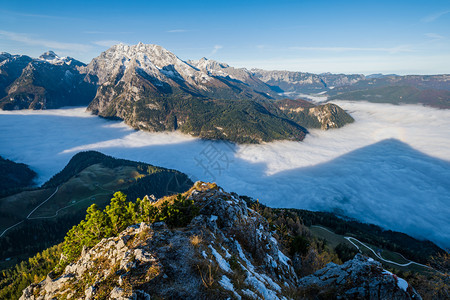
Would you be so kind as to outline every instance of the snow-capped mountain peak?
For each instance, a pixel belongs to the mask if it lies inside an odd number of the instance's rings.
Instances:
[[[43,60],[51,60],[60,59],[60,57],[54,52],[50,50],[51,51],[48,51],[42,54],[39,58]]]
[[[126,75],[136,71],[143,72],[159,81],[168,82],[172,80],[180,80],[185,81],[192,85],[196,85],[204,83],[211,79],[206,73],[198,70],[180,59],[174,54],[161,46],[153,44],[144,44],[140,42],[136,45],[132,45],[118,44],[113,46],[94,59],[87,67],[88,72],[98,75],[100,84],[108,83],[111,77],[116,77],[117,74],[121,74],[122,78],[126,78]]]
[[[189,64],[197,68],[197,69],[205,71],[210,74],[215,75],[224,76],[228,75],[227,73],[222,70],[230,67],[228,64],[219,62],[204,57],[198,60],[192,60],[188,61]]]
[[[54,65],[62,65],[67,64],[65,65],[83,66],[84,64],[70,57],[61,57],[58,55],[53,51],[49,50],[41,55],[36,61],[42,61],[47,62]]]

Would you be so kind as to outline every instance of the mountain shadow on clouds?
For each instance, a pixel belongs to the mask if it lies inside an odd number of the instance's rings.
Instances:
[[[333,211],[362,221],[375,224],[385,228],[403,232],[416,237],[430,240],[445,248],[450,247],[450,223],[448,217],[450,213],[450,162],[429,156],[396,139],[387,139],[371,145],[352,151],[333,160],[310,167],[300,168],[279,173],[270,177],[270,181],[282,194],[275,197],[268,197],[266,204],[276,207],[291,207],[315,210]]]
[[[450,214],[450,162],[429,156],[396,139],[388,139],[353,151],[327,162],[308,167],[304,167],[267,175],[267,164],[250,162],[234,155],[235,146],[221,142],[194,140],[171,144],[150,145],[130,148],[117,145],[97,149],[107,154],[129,159],[145,161],[149,163],[177,169],[190,175],[193,181],[200,180],[215,181],[224,188],[259,199],[263,203],[273,207],[297,208],[319,211],[330,211],[389,229],[406,233],[417,238],[428,239],[445,248],[450,246],[450,224],[447,219]],[[216,169],[214,164],[208,161],[208,155],[223,153],[222,170]]]

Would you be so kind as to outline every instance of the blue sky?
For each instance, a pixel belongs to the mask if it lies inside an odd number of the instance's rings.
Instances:
[[[228,63],[233,66],[250,68],[279,69],[310,72],[359,73],[435,74],[440,73],[450,73],[450,1],[387,1],[383,0],[373,1],[283,1],[131,1],[6,1],[0,0],[0,50],[16,54],[27,54],[35,57],[50,49],[61,55],[69,55],[87,63],[115,43],[135,44],[139,42],[158,44],[173,52],[182,59],[199,59],[203,56]]]

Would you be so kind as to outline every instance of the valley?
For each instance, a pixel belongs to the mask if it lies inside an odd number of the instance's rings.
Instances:
[[[344,244],[348,247],[353,247],[359,252],[365,255],[381,262],[391,268],[397,269],[403,272],[418,272],[424,274],[438,272],[440,272],[426,265],[411,261],[400,254],[386,249],[381,249],[372,245],[368,245],[353,237],[339,235],[324,227],[316,225],[311,225],[310,230],[314,236],[325,239],[331,247],[335,248],[340,244]]]
[[[2,237],[0,261],[0,267],[4,268],[15,264],[35,253],[60,242],[67,231],[84,217],[87,208],[94,203],[103,209],[109,202],[114,192],[119,190],[126,191],[130,196],[135,198],[145,196],[144,191],[149,192],[158,197],[184,191],[193,183],[184,174],[171,170],[156,167],[146,164],[114,159],[97,152],[82,152],[72,158],[68,165],[40,188],[30,191],[25,191],[0,199],[0,209],[2,216],[0,220],[0,239]]]

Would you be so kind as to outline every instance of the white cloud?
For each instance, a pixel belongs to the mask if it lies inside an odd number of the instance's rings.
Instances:
[[[236,61],[228,61],[229,64],[236,67],[257,68],[269,70],[282,70],[297,71],[317,73],[327,72],[338,73],[361,73],[366,74],[381,73],[388,74],[392,73],[399,74],[447,74],[450,67],[450,54],[439,54],[427,56],[405,54],[401,55],[345,55],[341,56],[335,55],[331,56],[325,55],[318,57],[299,58],[293,57],[277,57],[266,59],[255,60],[251,59]]]
[[[108,121],[91,115],[80,109],[38,111],[0,112],[0,155],[10,159],[28,164],[39,173],[42,183],[64,167],[73,154],[81,150],[96,149],[106,154],[180,170],[190,175],[193,179],[214,180],[225,189],[257,198],[263,203],[276,207],[292,207],[316,210],[336,210],[358,219],[410,234],[417,237],[425,237],[446,247],[450,246],[450,166],[449,134],[450,130],[450,110],[441,110],[414,105],[399,106],[341,101],[339,105],[351,113],[357,121],[340,129],[327,131],[313,130],[303,142],[277,142],[260,145],[230,146],[224,143],[204,141],[176,133],[157,133],[137,132],[120,122]],[[210,163],[202,153],[215,148],[222,156],[221,165]]]
[[[68,43],[37,38],[29,36],[25,34],[6,31],[0,30],[0,38],[18,42],[29,45],[41,46],[45,47],[49,49],[54,49],[75,51],[86,52],[92,50],[92,46],[83,44],[75,43]]]
[[[221,49],[224,47],[220,45],[215,45],[211,53],[210,52],[210,56],[214,55],[215,54]]]
[[[93,44],[104,47],[108,47],[108,48],[121,43],[123,42],[116,40],[98,40],[100,41],[96,41],[92,42]]]
[[[432,22],[449,13],[450,13],[450,10],[445,10],[447,11],[443,11],[429,15],[420,20],[423,22],[428,23]]]
[[[188,32],[188,30],[184,29],[172,29],[174,30],[169,30],[166,32],[171,33],[179,33]]]
[[[410,52],[414,52],[410,45],[402,45],[395,47],[362,47],[288,47],[289,50],[312,51],[316,51],[337,52],[385,52],[395,54],[393,53]]]
[[[440,40],[445,39],[445,37],[436,33],[427,33],[424,35],[432,39],[436,40]]]
[[[95,31],[83,31],[84,34],[129,34],[133,32],[127,31],[123,31],[119,32],[115,31],[114,32],[110,31],[97,31],[93,30]]]
[[[47,15],[41,14],[35,14],[23,12],[19,12],[6,10],[0,10],[0,14],[1,13],[8,15],[11,15],[23,17],[36,18],[44,19],[57,20],[65,20],[82,21],[82,19],[64,16]]]

